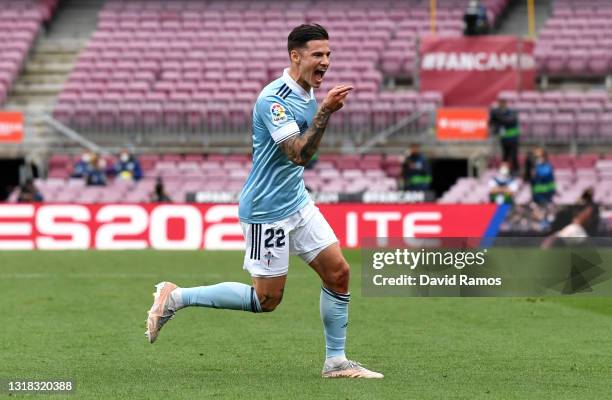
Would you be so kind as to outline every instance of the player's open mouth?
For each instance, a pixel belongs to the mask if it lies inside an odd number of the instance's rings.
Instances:
[[[317,69],[314,74],[316,81],[321,82],[323,79],[324,74],[325,76],[326,71],[325,69]]]

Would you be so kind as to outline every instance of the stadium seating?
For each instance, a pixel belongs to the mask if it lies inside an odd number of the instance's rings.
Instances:
[[[42,21],[49,19],[57,4],[57,0],[0,0],[0,106],[5,103],[8,93],[24,63],[25,59],[37,36]]]
[[[212,154],[207,156],[199,155],[140,155],[139,158],[145,177],[138,183],[127,182],[119,179],[111,180],[106,187],[87,187],[83,179],[69,179],[75,159],[68,155],[58,154],[51,157],[49,164],[49,177],[45,180],[41,179],[36,181],[36,185],[47,202],[147,202],[156,182],[157,177],[162,177],[167,191],[174,201],[184,201],[186,193],[201,191],[238,193],[241,189],[252,165],[249,156],[238,154],[228,155]],[[314,168],[304,172],[306,185],[312,190],[318,192],[336,192],[353,193],[367,190],[384,191],[396,190],[401,168],[402,157],[390,155],[385,157],[379,154],[373,154],[361,156],[353,155],[323,154]],[[19,192],[15,189],[8,201],[15,201]],[[114,158],[108,157],[107,164],[112,165]]]
[[[584,92],[576,91],[528,91],[520,92],[508,91],[500,92],[498,99],[505,99],[512,108],[516,109],[519,113],[522,134],[525,139],[537,142],[553,142],[566,143],[574,139],[579,142],[591,142],[608,141],[612,140],[612,101],[607,92],[593,90]]]
[[[612,2],[605,0],[556,0],[553,4],[553,16],[547,20],[545,27],[541,30],[536,44],[535,55],[540,73],[553,76],[581,77],[590,76],[607,76],[612,72],[612,26],[609,21],[612,16]]]
[[[557,190],[554,200],[555,204],[575,204],[584,190],[590,187],[594,188],[594,200],[601,204],[612,205],[612,155],[608,154],[603,159],[596,154],[586,154],[576,157],[566,154],[550,155],[551,164],[553,164]],[[439,203],[489,203],[489,182],[496,173],[495,169],[489,169],[478,178],[461,178],[439,199]],[[531,194],[530,185],[521,181],[520,188],[515,198],[516,204],[528,204],[531,200]]]
[[[287,64],[286,35],[291,28],[303,22],[317,22],[327,27],[332,38],[333,64],[318,95],[323,95],[331,86],[340,82],[352,82],[358,89],[339,117],[334,119],[330,130],[381,129],[419,109],[430,109],[443,103],[439,93],[400,92],[380,90],[385,77],[412,76],[416,50],[416,38],[429,31],[429,2],[422,0],[383,0],[378,2],[341,0],[332,2],[319,0],[293,1],[286,10],[274,9],[265,1],[172,1],[108,1],[100,13],[97,29],[79,59],[55,106],[54,116],[61,121],[84,131],[149,131],[159,128],[174,131],[202,132],[247,129],[254,100],[263,85],[278,76]],[[438,1],[437,28],[440,35],[459,35],[462,30],[462,15],[466,5],[464,0]],[[508,0],[488,0],[489,16],[493,22],[507,4]]]

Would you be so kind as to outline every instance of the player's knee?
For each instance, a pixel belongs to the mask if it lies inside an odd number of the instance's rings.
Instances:
[[[283,292],[282,291],[274,293],[270,292],[259,294],[258,293],[258,297],[260,304],[262,312],[271,312],[275,310],[282,301]]]
[[[271,304],[266,304],[262,305],[262,312],[264,312],[265,313],[274,311],[278,305],[278,303],[269,303]]]
[[[267,297],[261,304],[262,313],[263,312],[270,312],[274,311],[281,302],[282,298],[272,297]]]
[[[349,288],[350,272],[350,265],[343,259],[339,259],[333,269],[331,276],[331,282],[328,282],[328,287],[333,290],[339,293],[347,293]]]

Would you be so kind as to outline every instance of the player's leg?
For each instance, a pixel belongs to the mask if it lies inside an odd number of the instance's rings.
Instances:
[[[173,292],[179,304],[177,309],[190,306],[197,306],[258,312],[267,311],[273,311],[281,301],[288,270],[289,255],[287,246],[267,247],[271,242],[285,244],[281,241],[272,241],[266,240],[266,232],[280,229],[281,224],[241,224],[247,244],[243,267],[251,274],[253,281],[253,286],[235,282],[227,282],[214,285],[191,288],[179,288]]]
[[[253,286],[255,289],[262,312],[270,312],[275,310],[277,306],[281,303],[284,291],[284,288],[286,280],[286,275],[268,278],[262,277],[253,277]]]
[[[253,277],[253,286],[235,282],[225,282],[213,285],[188,288],[177,288],[173,290],[171,296],[176,310],[186,307],[193,306],[256,312],[266,312],[273,311],[281,301],[286,279],[286,275],[281,276],[265,278]]]
[[[349,286],[350,268],[343,256],[336,237],[333,231],[318,209],[312,205],[312,208],[304,210],[304,223],[295,229],[291,238],[292,251],[296,253],[317,272],[321,279],[322,285],[320,296],[320,311],[324,329],[326,348],[326,359],[322,375],[326,377],[346,377],[383,378],[382,374],[367,370],[355,362],[348,360],[345,355],[346,334],[348,323],[348,308],[350,300]]]
[[[193,306],[238,310],[258,313],[262,311],[258,298],[253,287],[239,282],[224,282],[213,285],[187,288],[181,288],[171,282],[160,282],[156,287],[153,304],[148,314],[146,336],[150,343],[154,342],[164,324],[174,317],[175,313],[182,308]]]
[[[212,285],[187,288],[179,287],[171,282],[162,282],[157,285],[154,295],[154,302],[148,314],[146,336],[151,344],[155,341],[163,325],[175,316],[176,311],[186,307],[194,306],[255,312],[272,311],[280,302],[288,268],[288,247],[283,254],[282,248],[268,252],[276,256],[267,258],[261,253],[265,250],[263,236],[268,226],[257,224],[241,224],[247,245],[244,264],[243,268],[248,270],[253,278],[253,286],[237,282],[224,282]],[[265,300],[265,310],[262,306],[260,299]]]
[[[324,327],[326,346],[326,360],[323,367],[322,376],[326,378],[338,378],[342,377],[361,378],[383,378],[382,374],[367,369],[358,363],[347,359],[345,353],[346,332],[348,325],[348,307],[350,300],[349,286],[350,268],[342,253],[337,242],[322,250],[309,264],[321,278],[323,284],[320,297],[320,312]]]
[[[348,311],[350,299],[349,287],[350,269],[340,250],[338,243],[334,243],[321,251],[309,264],[321,278],[322,284],[320,296],[320,312],[324,327],[326,346],[326,359],[332,358],[340,360],[346,359],[345,352],[346,333],[348,324]]]

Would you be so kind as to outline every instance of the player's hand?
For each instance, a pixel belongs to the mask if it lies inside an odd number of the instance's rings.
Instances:
[[[352,86],[348,85],[338,85],[331,89],[328,93],[323,101],[322,106],[323,108],[328,110],[332,113],[342,108],[345,100],[348,94],[353,88]]]

